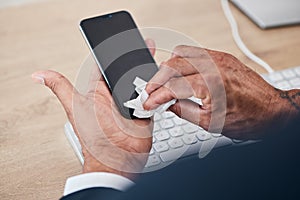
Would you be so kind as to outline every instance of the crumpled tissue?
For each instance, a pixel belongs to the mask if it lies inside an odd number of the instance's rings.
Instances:
[[[133,83],[136,86],[135,91],[139,94],[137,98],[135,99],[130,100],[124,103],[124,106],[128,108],[134,109],[134,111],[133,115],[139,118],[148,118],[152,116],[156,113],[162,113],[166,111],[171,105],[175,104],[177,100],[175,99],[161,105],[157,108],[149,111],[144,109],[143,106],[144,102],[148,99],[149,95],[145,90],[145,88],[147,84],[147,82],[138,77],[136,77]],[[202,104],[201,100],[194,97],[189,98],[189,99],[201,105],[203,105]]]

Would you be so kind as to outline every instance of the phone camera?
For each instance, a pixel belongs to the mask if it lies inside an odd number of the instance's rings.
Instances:
[[[112,15],[110,14],[109,13],[108,18],[112,18]]]

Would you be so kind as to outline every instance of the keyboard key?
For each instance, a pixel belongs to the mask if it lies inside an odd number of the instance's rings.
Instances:
[[[218,133],[211,133],[212,136],[216,138],[221,137],[222,137],[222,134]]]
[[[181,127],[179,126],[177,126],[168,130],[171,136],[174,137],[178,137],[183,135],[183,131]]]
[[[205,131],[201,132],[198,132],[196,135],[196,137],[199,139],[197,140],[204,141],[211,139],[211,134],[207,132],[203,132]]]
[[[286,70],[282,72],[283,76],[288,79],[291,78],[295,77],[296,76],[294,72],[291,70]]]
[[[218,138],[212,138],[214,139],[204,141],[201,146],[200,151],[199,153],[203,155],[203,154],[207,153],[207,152],[212,150],[213,148],[217,148],[227,146],[229,146],[233,144],[232,140],[226,137],[220,137]]]
[[[292,86],[300,86],[300,78],[295,78],[289,81]]]
[[[187,124],[183,126],[182,125],[183,130],[187,133],[193,133],[199,130],[199,127],[193,124],[189,123]]]
[[[149,153],[149,155],[153,155],[154,153],[154,151],[152,147]]]
[[[174,123],[179,126],[182,125],[189,123],[185,120],[178,117],[174,117],[176,118],[173,118]]]
[[[162,117],[165,118],[171,118],[175,117],[175,114],[173,112],[167,111],[163,113],[162,112]]]
[[[182,138],[183,142],[188,145],[192,144],[197,143],[197,139],[195,134],[190,134],[188,135],[184,135]]]
[[[294,70],[296,73],[297,74],[300,76],[300,67],[295,68]]]
[[[161,129],[158,123],[154,123],[153,128],[153,132],[156,132],[160,130]]]
[[[224,146],[228,146],[233,144],[231,139],[224,136],[216,139],[218,139],[216,146],[215,144],[215,148],[218,148]]]
[[[283,77],[280,73],[273,72],[275,73],[270,74],[269,77],[272,82],[275,82],[280,81],[284,78]]]
[[[146,164],[146,167],[149,167],[157,165],[161,163],[161,162],[160,158],[156,155],[152,155],[151,157],[150,155]]]
[[[248,144],[249,141],[230,139],[220,134],[211,134],[204,130],[200,127],[190,123],[185,120],[180,118],[171,112],[168,111],[160,114],[156,113],[154,117],[153,144],[146,167],[157,165],[157,166],[164,165],[164,162],[168,162],[173,161],[179,158],[195,154],[201,158],[206,156],[212,149],[230,145],[239,145]],[[263,78],[276,87],[282,89],[300,88],[300,67],[297,67],[268,74],[262,75]]]
[[[162,117],[161,116],[159,113],[155,113],[154,118],[154,122],[156,122],[160,120],[161,120]]]
[[[187,146],[184,147],[176,149],[161,153],[160,156],[161,160],[164,162],[168,162],[176,160],[182,156],[186,151],[187,150]]]
[[[166,140],[170,138],[169,133],[165,130],[158,132],[155,134],[155,138],[160,141]]]
[[[276,82],[282,80],[283,80],[283,76],[279,73],[273,72],[275,73],[270,74],[269,77],[272,82]]]
[[[277,84],[275,86],[280,89],[285,90],[283,89],[288,89],[292,86],[286,81],[282,81],[282,82],[275,83]]]
[[[167,143],[165,142],[161,142],[153,144],[153,149],[154,147],[155,151],[159,152],[163,152],[168,150],[169,148]]]
[[[168,142],[169,146],[174,149],[177,148],[182,147],[184,145],[181,139],[179,138],[173,138],[175,139],[170,139]]]
[[[244,142],[246,142],[244,140],[232,139],[233,142],[237,144]]]
[[[160,126],[165,129],[171,128],[174,127],[174,124],[172,120],[170,119],[164,119],[160,121]]]

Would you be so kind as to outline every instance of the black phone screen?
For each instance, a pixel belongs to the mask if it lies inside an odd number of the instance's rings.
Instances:
[[[124,11],[118,12],[83,20],[82,20],[80,24],[81,29],[92,51],[99,66],[103,76],[122,115],[127,118],[134,118],[132,115],[133,111],[123,106],[123,103],[129,100],[137,97],[133,83],[135,77],[139,77],[146,81],[149,81],[153,75],[157,72],[158,68],[132,18],[128,12]]]

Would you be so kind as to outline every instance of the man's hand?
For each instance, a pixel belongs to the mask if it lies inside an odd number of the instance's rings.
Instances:
[[[256,73],[230,54],[196,47],[186,46],[177,46],[172,56],[168,61],[162,63],[159,71],[147,85],[146,90],[150,95],[144,106],[145,109],[153,109],[164,103],[177,98],[179,101],[169,109],[179,116],[198,125],[211,132],[221,132],[228,137],[240,139],[255,139],[263,137],[267,133],[272,132],[284,125],[287,120],[292,109],[280,95],[281,91],[273,87],[266,82]],[[186,99],[192,96],[194,96],[202,100],[202,106]]]
[[[68,118],[72,125],[76,134],[80,141],[85,162],[84,161],[83,172],[109,172],[125,176],[133,180],[135,173],[141,172],[145,165],[152,145],[152,122],[149,120],[129,120],[122,117],[119,112],[103,79],[100,74],[98,67],[95,64],[89,83],[89,88],[85,95],[79,94],[69,81],[62,75],[53,71],[42,71],[36,72],[31,76],[35,81],[44,84],[51,89],[53,93],[57,96],[65,110]],[[147,43],[149,47],[151,47],[155,44],[148,40]],[[154,54],[154,48],[150,48],[151,54]]]

